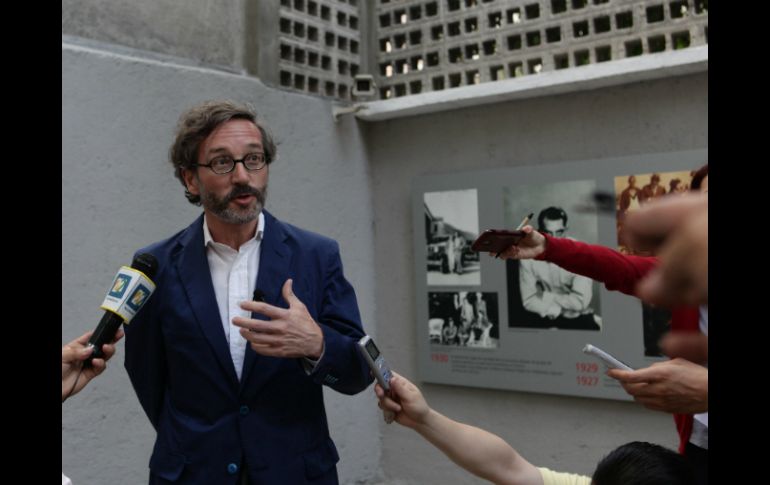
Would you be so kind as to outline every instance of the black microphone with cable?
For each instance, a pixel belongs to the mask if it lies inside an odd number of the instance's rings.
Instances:
[[[155,285],[152,280],[157,270],[158,263],[155,257],[147,252],[136,256],[129,267],[123,266],[118,272],[109,291],[101,307],[106,311],[89,340],[88,345],[94,347],[93,352],[86,361],[86,365],[91,365],[92,358],[103,358],[102,346],[113,340],[121,324],[128,324],[149,298],[155,289]]]

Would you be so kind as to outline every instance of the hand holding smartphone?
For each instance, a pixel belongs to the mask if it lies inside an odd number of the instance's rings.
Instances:
[[[477,252],[489,252],[500,253],[512,246],[516,244],[527,235],[522,230],[508,230],[490,229],[483,232],[472,244],[471,249]]]
[[[590,344],[585,344],[587,345],[583,348],[583,352],[598,358],[611,368],[629,371],[635,370],[629,366],[608,353]]]

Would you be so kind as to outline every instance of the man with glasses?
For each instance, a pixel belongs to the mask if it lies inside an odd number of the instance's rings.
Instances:
[[[270,165],[276,159],[276,145],[251,108],[226,101],[200,103],[181,116],[169,159],[190,203],[203,206],[203,214],[178,234],[139,251],[152,253],[159,262],[156,293],[126,329],[126,368],[138,397],[158,435],[150,462],[150,483],[221,484],[337,484],[337,451],[329,436],[322,394],[322,384],[349,395],[363,391],[372,380],[367,366],[354,346],[364,334],[354,291],[344,276],[337,242],[280,221],[264,210]]]
[[[591,279],[568,271],[552,263],[546,261],[526,259],[520,261],[519,279],[522,304],[525,309],[547,319],[546,327],[565,329],[599,330],[601,321],[590,306],[592,298],[593,283]],[[563,237],[567,230],[567,214],[563,209],[556,207],[548,207],[538,214],[538,229],[541,233],[557,237]]]

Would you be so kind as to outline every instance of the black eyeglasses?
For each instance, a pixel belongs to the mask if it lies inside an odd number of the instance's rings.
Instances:
[[[234,170],[237,163],[243,163],[244,167],[249,171],[258,171],[264,168],[268,162],[264,153],[255,152],[246,155],[240,159],[235,159],[230,156],[222,156],[214,158],[207,164],[192,164],[195,166],[207,167],[216,174],[227,174]]]

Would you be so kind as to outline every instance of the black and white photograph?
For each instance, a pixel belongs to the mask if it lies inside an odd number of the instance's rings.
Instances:
[[[428,294],[429,306],[429,336],[431,344],[492,349],[497,348],[499,343],[499,314],[497,293],[491,292],[480,292],[460,291],[458,292],[432,292]]]
[[[477,189],[465,189],[439,192],[428,192],[424,194],[425,230],[427,249],[427,285],[481,285],[479,254],[470,249],[479,232]]]
[[[509,327],[569,330],[602,330],[599,285],[592,279],[572,273],[552,263],[539,260],[506,260],[506,269]],[[535,214],[530,224],[538,231],[553,237],[569,238],[595,244],[598,237],[598,226],[597,215],[576,210],[584,199],[595,191],[595,180],[562,182],[536,186],[531,185],[503,188],[505,226],[511,228],[517,227],[523,218],[530,213]]]

